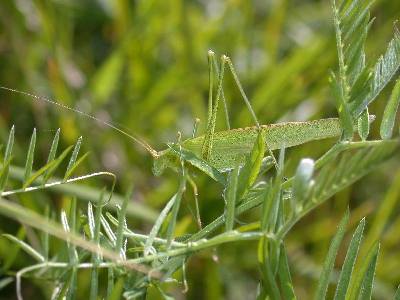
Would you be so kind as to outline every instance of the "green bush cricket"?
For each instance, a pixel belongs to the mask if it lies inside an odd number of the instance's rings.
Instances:
[[[306,143],[313,140],[317,140],[340,136],[343,132],[339,118],[331,118],[302,122],[287,122],[265,125],[260,125],[237,76],[231,60],[225,54],[221,58],[221,66],[219,71],[214,53],[210,50],[208,54],[210,75],[209,82],[209,93],[207,127],[206,134],[195,137],[195,129],[192,137],[177,143],[169,143],[167,150],[157,151],[141,138],[125,131],[113,124],[99,119],[91,115],[46,98],[10,88],[2,86],[0,88],[7,91],[20,94],[53,104],[86,117],[109,127],[126,136],[141,146],[150,153],[154,160],[153,165],[153,173],[158,176],[168,167],[178,171],[181,167],[181,160],[187,162],[217,181],[223,183],[225,179],[222,173],[233,168],[238,165],[243,165],[255,142],[258,134],[262,134],[266,143],[267,149],[273,158],[272,150],[290,147]],[[228,113],[222,87],[225,64],[227,63],[244,101],[252,116],[256,125],[252,127],[230,129]],[[227,130],[215,132],[216,117],[220,98],[224,103]],[[218,78],[217,96],[213,104],[213,85],[214,69]]]

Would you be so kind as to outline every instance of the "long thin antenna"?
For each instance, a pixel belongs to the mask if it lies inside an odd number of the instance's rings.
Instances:
[[[0,89],[30,97],[36,100],[46,102],[81,115],[85,117],[115,130],[140,145],[150,153],[153,157],[157,158],[159,155],[157,151],[150,146],[147,142],[136,136],[132,134],[128,133],[117,126],[109,122],[102,120],[91,115],[85,112],[70,107],[64,104],[57,102],[45,97],[40,96],[26,92],[3,86],[0,85]]]

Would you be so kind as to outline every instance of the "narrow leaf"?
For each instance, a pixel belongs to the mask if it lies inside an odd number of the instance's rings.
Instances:
[[[73,147],[74,146],[70,146],[64,150],[61,154],[61,155],[56,158],[54,164],[52,164],[52,168],[51,166],[44,175],[42,184],[48,183],[47,182],[54,173],[59,166],[64,160],[72,149]]]
[[[65,173],[64,180],[66,180],[71,172],[70,171],[73,166],[74,166],[77,159],[82,141],[82,136],[78,138],[77,143],[76,143],[72,154],[69,162]]]
[[[178,192],[170,199],[164,208],[161,212],[151,230],[145,245],[144,250],[144,255],[149,255],[152,251],[152,247],[155,237],[156,239],[157,234],[159,231],[163,222],[167,216],[169,212],[173,206],[178,196]]]
[[[348,105],[345,100],[345,96],[343,91],[345,88],[340,86],[340,84],[335,76],[332,72],[330,79],[333,94],[335,98],[340,121],[341,122],[341,126],[343,130],[343,136],[344,140],[351,140],[353,135],[353,123],[352,118],[349,111]]]
[[[4,189],[8,179],[9,167],[12,158],[11,157],[13,147],[14,143],[15,128],[13,125],[10,131],[7,144],[3,161],[4,161],[2,167],[2,173],[0,179],[0,191],[1,193]]]
[[[337,231],[330,245],[323,267],[318,284],[314,299],[325,299],[329,283],[329,279],[334,266],[336,255],[338,251],[340,245],[345,233],[346,227],[348,223],[349,219],[349,210],[346,210],[345,214],[340,223]]]
[[[39,252],[23,241],[19,239],[12,235],[8,234],[2,234],[4,237],[14,242],[19,245],[22,249],[36,260],[39,262],[44,262],[45,260],[44,258]]]
[[[131,188],[129,193],[127,193],[123,200],[121,208],[118,211],[118,225],[116,235],[116,249],[119,253],[122,249],[123,241],[123,233],[126,226],[126,219],[125,221],[126,214],[126,210],[129,202],[133,194],[133,188]]]
[[[366,276],[371,263],[377,258],[379,251],[380,246],[377,241],[371,248],[366,257],[362,260],[361,264],[358,269],[356,269],[352,276],[346,296],[346,299],[354,300],[358,299],[361,288],[364,281]],[[371,288],[367,286],[366,288]]]
[[[55,159],[58,147],[59,140],[60,134],[60,129],[58,129],[53,139],[51,147],[49,153],[47,161],[47,164],[51,163],[51,162]],[[44,175],[44,178],[48,177],[47,176],[47,171],[48,173],[47,169]],[[45,184],[45,182],[42,183]]]
[[[24,183],[26,183],[29,178],[30,178],[32,170],[33,164],[35,147],[36,143],[36,128],[35,128],[31,137],[30,143],[27,156],[25,168]]]
[[[10,157],[7,161],[3,162],[3,164],[0,173],[0,194],[2,193],[4,189],[8,179],[10,163],[11,163],[12,157]]]
[[[247,157],[246,162],[240,172],[238,183],[238,198],[239,200],[244,197],[250,188],[254,183],[258,176],[264,155],[266,149],[266,145],[265,136],[260,132],[258,135],[251,152],[249,156]]]
[[[237,192],[239,172],[240,168],[237,165],[230,173],[228,177],[227,187],[225,193],[226,206],[225,219],[225,225],[226,231],[230,231],[233,229],[234,225],[235,212]]]
[[[186,175],[182,173],[180,183],[174,204],[172,208],[171,215],[171,217],[168,224],[166,236],[167,242],[167,249],[170,247],[173,239],[173,236],[175,229],[177,218],[180,207],[183,194],[185,190],[186,182]]]
[[[28,187],[38,178],[43,174],[54,166],[56,162],[54,159],[53,161],[52,161],[41,168],[33,174],[25,181],[23,185],[23,189],[27,188]]]
[[[367,95],[360,93],[359,95],[355,95],[355,99],[351,99],[351,112],[354,117],[358,117],[372,101],[375,100],[382,90],[388,83],[396,72],[400,66],[400,33],[397,28],[395,28],[394,37],[390,42],[384,55],[379,58],[373,70],[372,77],[371,75],[368,83],[369,91]]]
[[[278,272],[280,284],[284,300],[285,299],[296,299],[291,278],[289,267],[286,250],[283,244],[282,244],[280,248],[279,268]]]
[[[388,102],[385,108],[380,129],[380,135],[382,139],[390,139],[392,136],[395,121],[397,113],[400,100],[400,79],[398,79],[392,92]]]
[[[360,222],[356,229],[354,233],[348,249],[339,279],[338,284],[336,290],[334,299],[344,299],[346,294],[350,279],[354,266],[355,261],[357,257],[358,252],[360,243],[362,238],[365,224],[365,219],[363,218]]]
[[[378,250],[371,260],[366,273],[364,277],[362,285],[360,294],[358,299],[361,300],[370,300],[372,295],[372,291],[374,279],[376,269],[378,254]]]
[[[89,152],[87,152],[77,160],[65,174],[64,179],[65,180],[66,180],[71,177],[71,176],[75,170],[86,158],[89,154]]]

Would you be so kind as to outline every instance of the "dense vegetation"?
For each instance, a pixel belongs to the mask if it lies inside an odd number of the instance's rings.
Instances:
[[[21,0],[0,2],[0,85],[46,97],[94,116],[103,122],[98,122],[37,97],[0,89],[0,163],[0,226],[1,298],[104,299],[161,299],[169,297],[195,299],[265,299],[322,298],[351,299],[400,299],[400,292],[396,293],[400,277],[398,249],[400,173],[399,174],[397,109],[400,98],[400,81],[396,81],[400,64],[400,35],[394,23],[400,12],[400,2],[391,0],[295,1],[64,1]],[[223,59],[215,64],[214,74],[208,72],[207,55],[209,49],[229,55],[260,124],[339,117],[342,133],[339,137],[311,142],[291,148],[269,151],[262,134],[257,137],[243,166],[232,165],[230,171],[222,173],[210,164],[207,155],[200,157],[178,145],[191,137],[195,125],[199,136],[210,129],[208,100],[210,79],[214,80],[213,99],[227,99],[231,129],[253,126],[255,121],[242,99],[242,93],[227,65],[223,81],[223,97],[219,85]],[[109,121],[126,131],[135,133],[157,149],[176,149],[177,167],[156,177],[152,173],[152,157],[129,138],[105,125]],[[224,107],[220,101],[215,131],[226,130]]]

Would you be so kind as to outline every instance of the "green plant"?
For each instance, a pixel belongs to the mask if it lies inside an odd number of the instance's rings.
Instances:
[[[186,287],[186,266],[189,258],[200,252],[235,242],[256,241],[258,245],[257,260],[261,272],[257,298],[262,299],[296,299],[295,287],[291,278],[290,256],[284,242],[293,226],[313,210],[369,173],[394,155],[398,149],[398,138],[392,138],[394,121],[399,99],[399,82],[395,87],[385,111],[380,130],[382,140],[367,140],[370,129],[368,106],[378,95],[394,75],[400,65],[400,37],[397,30],[385,53],[371,70],[366,64],[364,46],[371,22],[369,16],[370,1],[343,1],[337,4],[332,1],[339,63],[339,72],[331,75],[332,90],[336,100],[342,134],[341,139],[317,160],[302,158],[294,172],[287,172],[286,147],[280,147],[278,161],[268,150],[268,135],[256,134],[246,156],[241,165],[229,165],[230,169],[226,174],[218,172],[223,185],[224,213],[193,233],[176,236],[179,213],[189,184],[194,191],[194,199],[197,195],[193,177],[195,171],[188,167],[203,159],[180,144],[170,145],[176,156],[179,187],[158,216],[149,234],[139,234],[128,228],[126,217],[131,191],[115,206],[114,199],[115,175],[106,171],[71,178],[87,155],[78,157],[82,139],[56,156],[60,133],[56,133],[51,145],[47,161],[38,171],[33,171],[36,131],[32,134],[22,174],[13,165],[14,127],[10,130],[2,161],[0,176],[0,213],[38,231],[42,244],[39,249],[23,241],[24,237],[4,235],[34,259],[38,264],[23,268],[16,275],[18,298],[22,297],[21,278],[32,274],[35,278],[50,279],[55,282],[51,296],[58,299],[73,299],[77,297],[78,273],[83,269],[90,269],[90,299],[101,297],[118,300],[121,296],[129,299],[151,297],[157,293],[159,297],[169,298],[166,285],[178,283]],[[378,234],[368,234],[366,241],[368,252],[358,255],[366,221],[362,219],[354,232],[339,276],[334,276],[335,259],[349,222],[349,212],[346,211],[329,248],[315,291],[315,299],[326,298],[330,282],[337,285],[332,295],[337,299],[369,299],[373,293],[374,278],[379,252]],[[62,194],[69,192],[60,188],[65,185],[99,176],[111,177],[111,192],[97,188],[97,199],[91,198],[84,212],[78,201],[81,197],[71,199],[67,209],[61,208],[60,223],[54,221],[48,205],[41,203],[46,213],[41,215],[3,198],[57,187]],[[213,134],[217,110],[210,100],[212,113],[209,120],[204,153],[209,153],[213,145]],[[50,252],[49,241],[53,236],[61,240],[67,246],[57,253]],[[244,226],[238,218],[256,208],[260,214]],[[60,179],[54,178],[58,169],[71,151],[71,156]],[[216,74],[221,78],[217,93],[221,94],[223,63]],[[20,179],[19,188],[8,189],[15,184],[8,179]],[[107,205],[114,207],[116,216],[104,210]],[[12,280],[8,277],[1,282],[5,285]],[[203,172],[212,178],[213,172]],[[99,282],[107,282],[104,289]],[[181,277],[177,278],[176,273],[181,271]],[[357,130],[360,140],[354,136]],[[374,227],[378,229],[383,226],[379,224]]]

